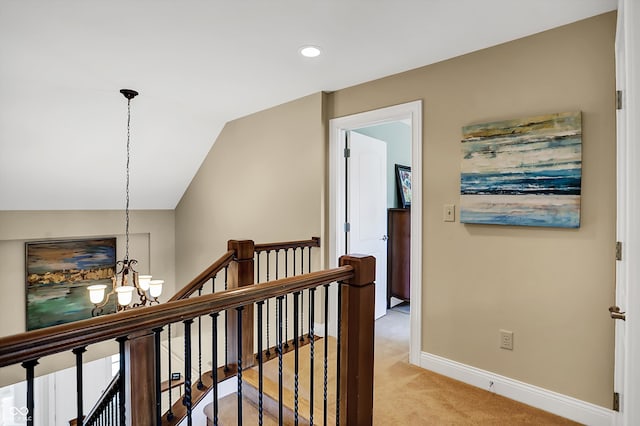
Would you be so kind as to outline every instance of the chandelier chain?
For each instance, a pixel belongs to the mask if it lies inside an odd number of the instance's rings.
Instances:
[[[126,241],[125,252],[125,261],[129,261],[129,203],[130,199],[129,192],[130,168],[130,136],[131,100],[129,97],[127,100],[127,133],[126,156],[126,197],[125,220],[125,237]]]

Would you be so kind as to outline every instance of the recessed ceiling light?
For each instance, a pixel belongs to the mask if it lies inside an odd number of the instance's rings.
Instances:
[[[303,56],[311,58],[319,56],[321,52],[320,48],[315,46],[303,46],[300,50],[300,54]]]

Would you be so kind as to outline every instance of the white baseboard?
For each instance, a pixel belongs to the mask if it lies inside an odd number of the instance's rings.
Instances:
[[[422,351],[420,362],[421,367],[508,398],[563,417],[584,424],[592,426],[610,426],[615,424],[615,412],[605,408],[545,389],[454,361]]]

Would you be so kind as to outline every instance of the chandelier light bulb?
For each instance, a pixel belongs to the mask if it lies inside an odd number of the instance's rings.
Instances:
[[[129,305],[132,301],[133,292],[134,288],[133,286],[122,286],[116,288],[117,296],[119,305],[124,306],[125,306]]]
[[[98,285],[93,285],[86,287],[89,291],[90,302],[96,305],[102,302],[104,298],[105,292],[105,290],[107,286],[103,284],[96,284]]]
[[[163,280],[151,280],[149,286],[149,290],[150,296],[155,298],[159,297],[162,293],[162,290],[164,282]]]
[[[139,275],[138,277],[138,281],[140,288],[144,291],[145,291],[149,290],[149,287],[152,277],[151,275]]]

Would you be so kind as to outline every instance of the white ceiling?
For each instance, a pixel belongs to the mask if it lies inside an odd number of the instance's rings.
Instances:
[[[124,209],[126,101],[118,91],[122,88],[137,89],[141,95],[132,101],[131,208],[136,209],[174,209],[226,121],[320,91],[332,91],[491,46],[615,9],[615,0],[167,0],[0,0],[0,210]],[[298,48],[306,43],[320,46],[325,54],[311,60],[298,55]]]

